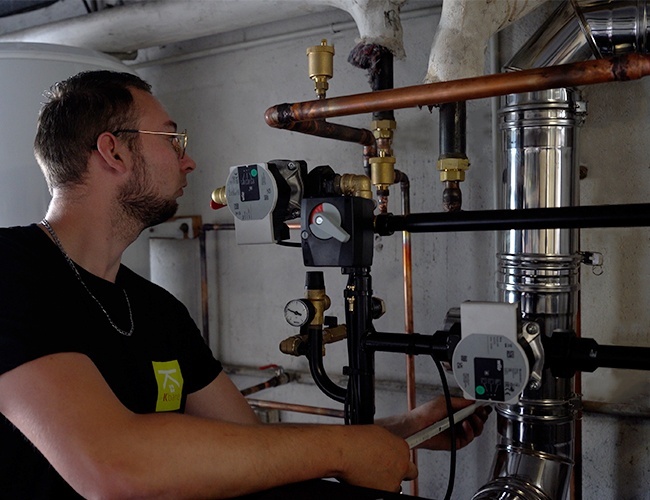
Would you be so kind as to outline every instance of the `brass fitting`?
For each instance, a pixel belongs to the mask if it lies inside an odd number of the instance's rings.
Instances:
[[[348,174],[344,174],[339,176],[338,177],[338,189],[341,195],[361,197],[367,199],[372,199],[373,197],[371,186],[372,186],[370,178],[364,175]]]
[[[333,65],[334,47],[327,44],[327,40],[323,39],[320,45],[309,47],[306,52],[308,57],[309,76],[314,82],[315,90],[319,99],[325,98],[326,93],[329,87],[328,82],[333,76]]]
[[[289,337],[280,343],[280,351],[286,355],[300,356],[304,354],[303,351],[307,348],[305,346],[308,341],[308,336],[305,334]],[[323,355],[325,355],[325,345],[343,340],[347,338],[347,330],[346,325],[337,325],[339,326],[323,330]]]
[[[377,152],[378,156],[369,159],[371,178],[371,183],[375,186],[378,191],[386,191],[395,181],[395,165],[396,161],[393,155],[392,148],[392,141],[395,130],[397,126],[395,120],[371,120],[371,127],[372,131],[377,143]]]
[[[226,186],[223,186],[218,188],[213,191],[211,197],[213,202],[220,205],[227,206],[226,190]]]
[[[465,172],[469,167],[469,160],[466,158],[453,158],[443,158],[438,160],[437,164],[437,168],[440,172],[440,179],[442,182],[453,181],[461,182],[465,180]]]
[[[311,290],[307,288],[306,293],[306,298],[311,302],[314,307],[315,312],[314,317],[310,324],[312,326],[322,325],[324,322],[324,314],[331,304],[330,298],[326,294],[324,289]]]
[[[210,202],[211,207],[216,210],[220,208],[224,207],[228,205],[228,200],[226,197],[226,186],[222,186],[212,191],[212,199]]]
[[[395,183],[395,167],[396,159],[392,156],[380,156],[380,157],[369,158],[371,173],[371,183],[379,190],[387,190],[391,185]]]
[[[393,132],[396,128],[396,121],[392,120],[371,120],[371,128],[376,139],[393,139]]]
[[[307,342],[307,335],[295,335],[284,340],[280,343],[279,348],[281,352],[288,355],[299,356],[301,355],[299,351],[300,347]]]

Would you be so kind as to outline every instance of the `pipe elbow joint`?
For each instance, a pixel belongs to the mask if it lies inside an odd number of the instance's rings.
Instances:
[[[338,185],[340,192],[344,195],[361,197],[367,199],[373,199],[371,179],[367,176],[354,174],[344,174],[339,177]]]

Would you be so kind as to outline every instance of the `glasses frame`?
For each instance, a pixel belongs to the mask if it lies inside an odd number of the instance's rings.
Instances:
[[[177,140],[172,140],[172,145],[176,152],[179,159],[183,159],[187,148],[188,136],[186,129],[181,132],[164,132],[133,129],[120,129],[112,132],[113,135],[118,135],[121,133],[136,133],[152,135],[169,136],[173,137]]]

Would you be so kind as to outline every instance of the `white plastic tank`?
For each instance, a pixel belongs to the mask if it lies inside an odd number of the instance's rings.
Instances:
[[[32,153],[38,113],[43,99],[43,92],[56,82],[82,71],[101,69],[134,72],[118,60],[99,52],[73,47],[33,43],[0,43],[0,226],[23,225],[39,221],[45,213],[50,198],[44,179]]]
[[[45,214],[50,198],[45,181],[33,155],[33,141],[35,136],[37,119],[41,104],[44,100],[43,93],[56,83],[82,71],[103,69],[134,73],[134,71],[117,59],[97,51],[74,47],[49,44],[14,42],[0,43],[0,227],[24,225],[39,221]],[[134,270],[145,276],[149,277],[148,238],[141,237],[125,253],[123,261]]]

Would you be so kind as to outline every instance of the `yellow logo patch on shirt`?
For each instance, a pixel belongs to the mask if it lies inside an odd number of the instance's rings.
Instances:
[[[156,412],[174,411],[180,409],[182,396],[183,384],[183,379],[180,366],[176,359],[171,361],[159,362],[153,361],[153,367],[158,389],[158,396],[156,404]]]

